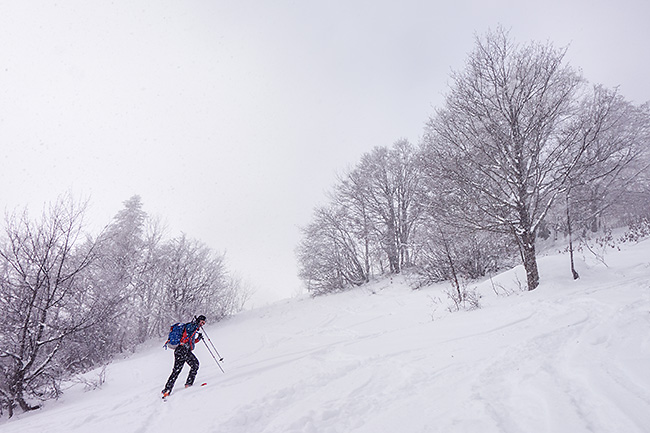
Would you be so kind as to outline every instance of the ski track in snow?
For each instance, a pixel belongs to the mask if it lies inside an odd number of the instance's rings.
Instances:
[[[159,392],[171,369],[173,357],[155,341],[130,358],[110,364],[104,389],[87,393],[73,386],[59,402],[47,402],[43,410],[0,421],[1,432],[74,432],[165,433],[189,429],[214,433],[294,433],[469,432],[492,433],[547,432],[551,433],[608,432],[642,433],[650,429],[650,240],[608,255],[608,267],[584,255],[578,262],[582,279],[573,282],[566,267],[566,255],[541,257],[542,285],[535,291],[497,298],[489,281],[476,285],[483,296],[481,309],[469,312],[445,313],[430,304],[433,296],[444,300],[443,285],[411,292],[403,280],[382,281],[371,287],[319,298],[286,300],[258,310],[249,311],[211,327],[210,335],[225,358],[223,375],[202,346],[196,348],[201,365],[197,382],[209,382],[209,386],[181,389],[188,369],[184,369],[170,398],[162,403]],[[520,268],[493,277],[493,281],[514,288]]]

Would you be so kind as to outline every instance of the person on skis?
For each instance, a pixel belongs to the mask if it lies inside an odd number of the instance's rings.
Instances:
[[[186,363],[191,367],[185,385],[186,388],[192,386],[199,368],[199,362],[197,358],[192,352],[195,346],[203,337],[199,331],[205,324],[206,318],[204,315],[200,315],[191,322],[185,324],[182,336],[180,342],[174,351],[174,357],[175,359],[172,371],[169,377],[164,389],[162,390],[163,398],[169,396],[180,373]]]

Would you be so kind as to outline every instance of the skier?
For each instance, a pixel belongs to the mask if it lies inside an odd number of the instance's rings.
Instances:
[[[192,386],[199,368],[199,362],[197,358],[192,352],[196,344],[203,338],[202,334],[198,332],[201,327],[205,325],[206,318],[204,315],[200,315],[191,322],[185,324],[182,337],[179,344],[174,351],[174,356],[175,360],[172,372],[162,392],[164,398],[169,396],[180,373],[185,363],[191,367],[185,385],[186,388]]]

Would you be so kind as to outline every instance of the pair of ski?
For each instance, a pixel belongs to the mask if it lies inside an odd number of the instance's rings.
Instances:
[[[170,394],[166,395],[163,395],[162,398],[163,401],[167,401],[167,400],[170,396]],[[205,382],[200,384],[200,387],[203,387],[207,385],[207,382]],[[191,387],[187,387],[185,388],[189,388]]]

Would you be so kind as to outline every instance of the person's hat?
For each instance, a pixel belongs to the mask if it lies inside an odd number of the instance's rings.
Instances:
[[[197,323],[201,321],[206,321],[206,317],[203,315],[199,315],[196,319]]]

